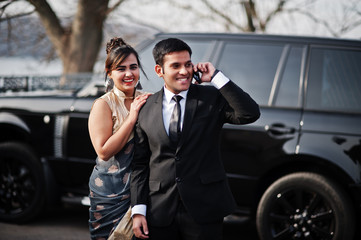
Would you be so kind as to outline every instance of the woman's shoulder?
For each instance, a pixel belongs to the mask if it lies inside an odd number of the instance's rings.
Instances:
[[[107,102],[104,98],[100,97],[96,99],[95,99],[93,103],[91,108],[91,112],[95,110],[93,109],[101,109],[105,107],[106,106],[110,107],[109,106],[108,100]]]
[[[95,100],[102,99],[106,101],[109,99],[110,99],[110,98],[114,93],[111,91],[105,93],[97,99]]]
[[[100,108],[98,107],[102,108],[106,106],[108,106],[110,109],[111,103],[111,92],[111,91],[104,94],[98,98],[94,100],[91,110],[92,112],[94,108]]]

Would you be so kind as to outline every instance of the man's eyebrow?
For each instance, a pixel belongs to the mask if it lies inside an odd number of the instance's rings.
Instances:
[[[170,66],[178,64],[182,64],[179,62],[174,62],[170,63]],[[191,63],[193,62],[190,60],[189,59],[186,63],[186,64]]]

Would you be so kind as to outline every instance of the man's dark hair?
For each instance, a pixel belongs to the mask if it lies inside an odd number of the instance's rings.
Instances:
[[[183,41],[179,39],[175,38],[167,38],[169,39],[165,39],[158,42],[153,49],[153,56],[156,64],[161,65],[159,66],[163,67],[164,60],[164,56],[172,52],[177,52],[187,50],[189,53],[191,57],[192,52],[191,48]]]

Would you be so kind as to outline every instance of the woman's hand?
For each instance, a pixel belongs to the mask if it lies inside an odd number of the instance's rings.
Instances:
[[[131,104],[129,114],[129,118],[135,122],[137,119],[139,112],[139,111],[141,108],[145,103],[147,99],[147,98],[152,94],[148,93],[136,97]]]

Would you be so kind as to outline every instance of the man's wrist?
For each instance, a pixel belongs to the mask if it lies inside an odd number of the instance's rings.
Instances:
[[[131,216],[133,217],[133,215],[138,214],[145,216],[146,216],[146,214],[147,206],[144,204],[138,204],[140,205],[136,205],[132,207],[132,212]]]
[[[213,86],[214,86],[218,89],[222,88],[222,87],[230,81],[220,70],[216,69],[214,73],[211,78],[211,82]]]
[[[220,70],[216,69],[211,77],[211,82],[213,79],[217,74]]]

